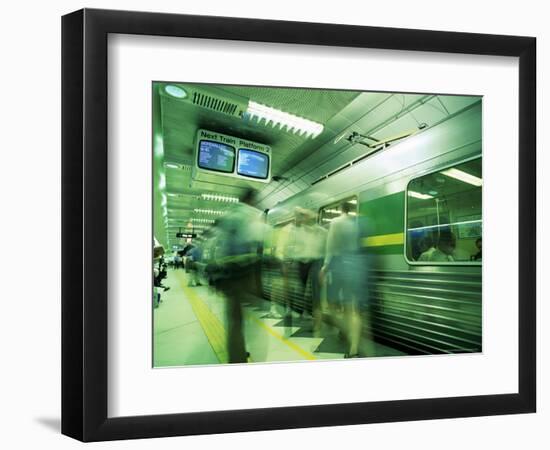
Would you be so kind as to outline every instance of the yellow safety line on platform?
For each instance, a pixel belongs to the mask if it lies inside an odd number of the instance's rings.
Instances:
[[[308,360],[315,360],[317,359],[314,355],[307,351],[303,349],[292,341],[290,341],[283,336],[278,333],[272,328],[268,326],[263,322],[257,318],[249,314],[253,321],[271,335],[282,342]]]
[[[178,279],[183,291],[190,303],[196,316],[199,321],[214,352],[220,363],[228,363],[228,358],[226,339],[226,332],[221,322],[212,312],[208,307],[193,290],[186,286],[184,277],[179,276]]]
[[[374,236],[367,237],[362,239],[363,246],[368,247],[381,246],[396,245],[403,244],[404,240],[404,233],[393,233],[395,234],[390,234]]]
[[[189,301],[197,318],[199,321],[216,356],[221,363],[228,363],[228,357],[226,339],[226,332],[221,322],[194,290],[189,288],[186,284],[185,280],[179,273],[178,280],[181,287]],[[246,315],[255,323],[271,335],[298,353],[306,359],[311,360],[316,360],[316,357],[293,342],[288,340],[263,322],[248,312]],[[253,362],[250,357],[248,362]]]

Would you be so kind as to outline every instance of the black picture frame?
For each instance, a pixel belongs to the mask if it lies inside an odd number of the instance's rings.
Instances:
[[[83,441],[93,441],[354,424],[535,412],[536,406],[536,105],[536,38],[525,37],[264,20],[85,9],[62,17],[62,433]],[[107,371],[107,277],[108,271],[107,182],[107,38],[109,33],[248,41],[489,55],[515,56],[519,58],[519,234],[521,238],[519,249],[518,327],[519,333],[519,393],[457,397],[240,410],[108,418],[107,413],[108,386]]]

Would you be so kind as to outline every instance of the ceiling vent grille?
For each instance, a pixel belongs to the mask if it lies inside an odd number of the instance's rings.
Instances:
[[[199,92],[195,92],[193,96],[193,103],[199,106],[210,109],[230,115],[234,115],[239,105],[224,100],[203,94]]]
[[[197,87],[193,86],[190,90],[191,92],[190,99],[193,104],[216,112],[234,117],[241,118],[248,107],[248,99],[213,87]]]

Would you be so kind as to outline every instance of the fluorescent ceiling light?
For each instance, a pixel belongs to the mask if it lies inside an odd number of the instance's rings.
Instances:
[[[166,85],[164,89],[166,90],[164,91],[170,95],[171,96],[180,99],[187,97],[187,92],[182,88],[178,86],[172,85]]]
[[[164,173],[160,173],[159,178],[159,188],[161,191],[165,190],[166,186],[166,178]]]
[[[324,127],[322,124],[261,104],[257,103],[253,101],[249,101],[248,108],[244,116],[251,120],[256,119],[259,124],[263,121],[266,126],[271,125],[273,128],[277,126],[279,129],[294,133],[301,136],[315,138],[323,131]]]
[[[203,193],[202,195],[201,193],[201,198],[205,200],[224,202],[233,203],[238,203],[239,199],[236,197],[225,195],[215,194]]]
[[[201,223],[205,223],[214,224],[215,222],[215,220],[214,219],[198,218],[191,218],[190,220],[193,222]]]
[[[154,136],[154,156],[158,158],[163,156],[164,154],[163,141],[162,135],[158,134]]]
[[[468,173],[455,168],[451,168],[442,171],[441,173],[445,175],[458,180],[478,187],[482,186],[482,179]]]
[[[180,228],[185,228],[188,230],[194,229],[197,230],[203,230],[208,229],[211,227],[208,225],[199,225],[191,223],[189,223],[183,226],[173,226],[169,227],[170,232],[174,232],[172,231],[177,230]]]
[[[408,195],[415,198],[424,200],[429,199],[433,199],[434,197],[430,195],[421,193],[414,191],[410,191],[409,189],[408,194]]]
[[[209,209],[195,208],[194,211],[196,213],[205,214],[218,215],[222,215],[225,213],[222,211]]]

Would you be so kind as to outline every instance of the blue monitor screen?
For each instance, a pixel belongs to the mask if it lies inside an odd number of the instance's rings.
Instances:
[[[269,163],[269,158],[267,154],[261,153],[256,151],[240,148],[238,154],[237,173],[240,175],[246,176],[254,178],[264,179],[268,179]]]
[[[201,140],[199,144],[198,159],[198,164],[200,168],[227,173],[233,173],[235,162],[235,147],[218,142],[205,140]]]

